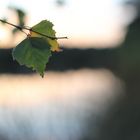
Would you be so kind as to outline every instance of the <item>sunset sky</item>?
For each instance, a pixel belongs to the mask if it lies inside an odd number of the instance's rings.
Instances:
[[[26,11],[28,16],[27,20],[27,24],[28,26],[32,26],[37,23],[44,19],[47,19],[53,22],[55,26],[54,27],[57,33],[57,36],[68,36],[69,39],[67,40],[60,41],[61,44],[72,46],[86,46],[84,45],[91,46],[107,46],[114,45],[122,40],[125,32],[124,31],[124,27],[129,19],[127,18],[122,6],[121,5],[122,0],[70,0],[66,0],[66,4],[65,5],[60,7],[56,5],[55,0],[35,0],[37,1],[32,0],[28,1],[24,0],[2,0],[4,1],[0,1],[0,16],[1,18],[5,16],[7,17],[7,16],[11,18],[10,13],[7,12],[7,8],[10,4],[10,6],[15,6],[21,8],[25,11]],[[1,31],[0,36],[0,41],[2,40],[1,37],[5,35],[4,31],[0,28]]]
[[[123,90],[124,83],[110,71],[106,69],[91,69],[85,68],[85,69],[62,71],[64,72],[52,71],[46,71],[44,78],[42,78],[37,74],[14,74],[0,73],[0,83],[1,87],[0,94],[0,128],[1,132],[0,137],[14,139],[50,139],[48,140],[57,139],[65,140],[72,139],[78,139],[78,132],[83,133],[87,125],[84,119],[87,119],[89,124],[89,116],[93,115],[93,118],[95,118],[95,124],[99,124],[96,119],[103,120],[104,115],[101,113],[106,113],[112,103],[117,99],[123,95],[121,91]],[[123,40],[125,33],[125,28],[132,18],[134,11],[126,12],[121,5],[122,0],[66,0],[66,4],[62,6],[58,6],[55,2],[57,0],[0,0],[0,18],[7,17],[9,22],[16,24],[15,20],[15,16],[8,8],[8,6],[14,6],[23,9],[27,14],[27,20],[26,25],[31,27],[42,20],[46,19],[53,22],[57,37],[62,36],[67,36],[69,39],[59,40],[59,43],[68,47],[77,47],[81,48],[96,47],[112,47],[114,46]],[[10,31],[10,26],[4,26],[0,23],[0,47],[13,47],[27,36],[21,32],[19,33],[15,39]],[[88,59],[88,56],[85,56],[86,60],[83,64],[87,61],[93,61],[92,59]],[[82,61],[78,57],[74,60],[78,60],[82,66]],[[10,61],[4,66],[9,68]],[[6,54],[0,58],[7,59]],[[62,66],[65,65],[62,61]]]

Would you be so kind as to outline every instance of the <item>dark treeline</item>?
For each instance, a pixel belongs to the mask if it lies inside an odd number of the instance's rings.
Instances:
[[[117,59],[117,50],[119,49],[104,49],[100,50],[94,49],[86,49],[82,50],[78,49],[63,49],[63,52],[58,53],[54,53],[50,59],[49,64],[48,62],[46,70],[61,71],[70,70],[84,68],[107,68],[115,70],[117,66],[116,65],[118,60]],[[0,72],[3,73],[27,73],[32,71],[24,66],[20,66],[16,61],[13,61],[12,56],[12,49],[0,49]]]

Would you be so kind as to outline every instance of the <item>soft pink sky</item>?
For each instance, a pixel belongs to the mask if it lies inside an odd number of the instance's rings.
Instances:
[[[0,17],[7,16],[12,17],[10,13],[7,14],[6,9],[7,5],[13,5],[19,7],[20,7],[26,11],[27,11],[28,15],[28,20],[27,25],[32,26],[37,23],[44,19],[47,19],[53,22],[55,26],[54,27],[57,33],[57,36],[68,36],[69,39],[60,41],[60,43],[65,45],[72,46],[70,45],[79,46],[84,46],[86,45],[91,46],[95,45],[102,46],[108,46],[115,45],[123,39],[125,33],[124,28],[128,20],[129,19],[125,19],[126,15],[123,9],[120,4],[117,0],[102,0],[104,1],[98,0],[67,0],[67,2],[65,6],[61,7],[57,7],[54,2],[54,0],[35,0],[37,1],[32,0],[28,1],[18,0],[3,0],[5,1],[0,1]],[[0,41],[2,42],[6,41],[3,39],[9,34],[0,27],[1,32],[0,35]]]

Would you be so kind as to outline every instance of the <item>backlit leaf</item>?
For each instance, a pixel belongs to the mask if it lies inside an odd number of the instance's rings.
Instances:
[[[37,37],[27,37],[26,39],[22,41],[18,46],[17,44],[17,47],[13,49],[12,56],[13,54],[13,59],[17,60],[20,64],[21,65],[25,65],[30,68],[32,68],[32,69],[37,71],[38,72],[39,72],[42,77],[44,76],[44,72],[46,67],[46,63],[48,63],[49,59],[49,58],[51,55],[50,45],[45,39]]]

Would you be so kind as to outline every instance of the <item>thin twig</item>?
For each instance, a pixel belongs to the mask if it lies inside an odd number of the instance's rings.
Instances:
[[[53,40],[56,39],[69,39],[66,37],[54,37],[46,35],[36,31],[31,28],[27,30],[29,30],[30,31],[38,34],[44,36]]]
[[[4,20],[2,20],[0,19],[1,22],[8,24],[20,30],[24,29],[23,28],[14,24],[8,22]]]
[[[18,29],[27,35],[28,34],[24,32],[23,29],[33,32],[46,37],[53,40],[56,39],[69,39],[66,37],[52,37],[41,33],[34,30],[33,29],[26,26],[24,26],[22,27],[8,22],[4,20],[0,19],[1,22],[8,24]]]

